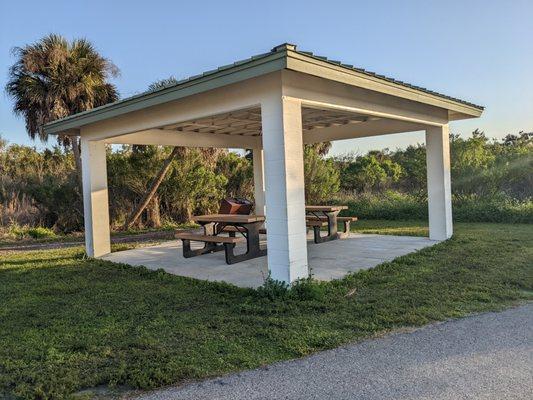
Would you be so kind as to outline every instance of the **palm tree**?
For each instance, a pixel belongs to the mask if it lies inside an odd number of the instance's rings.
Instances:
[[[49,139],[43,130],[43,125],[51,121],[94,108],[118,100],[117,88],[106,80],[118,76],[119,70],[114,64],[99,54],[91,43],[85,39],[77,39],[70,42],[60,35],[50,34],[35,43],[13,49],[13,53],[18,59],[9,71],[9,79],[6,85],[6,92],[14,101],[13,113],[24,117],[27,132],[31,139],[39,138],[44,143]],[[65,146],[71,146],[74,154],[79,178],[81,174],[81,160],[79,154],[79,138],[64,135],[57,138],[59,143]]]

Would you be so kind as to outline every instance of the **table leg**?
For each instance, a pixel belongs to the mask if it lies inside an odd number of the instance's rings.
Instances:
[[[183,254],[184,258],[189,258],[201,255],[220,251],[224,250],[224,246],[219,244],[213,243],[205,243],[203,248],[197,249],[191,249],[191,243],[190,245],[191,240],[186,239],[182,239],[183,247]]]
[[[185,258],[188,258],[200,255],[216,252],[224,250],[224,246],[222,244],[210,243],[209,242],[205,243],[203,248],[193,250],[191,249],[190,240],[183,240],[183,254]],[[201,225],[204,230],[204,234],[210,236],[216,234],[216,228],[217,228],[215,223],[206,223]]]
[[[326,215],[328,219],[328,236],[337,236],[338,229],[337,222],[337,217],[339,213],[339,211],[334,211],[336,212],[330,212],[326,213]]]
[[[256,222],[252,223],[239,225],[246,231],[245,235],[247,242],[247,249],[246,253],[237,255],[234,254],[234,246],[230,244],[224,244],[225,247],[226,261],[227,264],[232,264],[243,261],[263,256],[267,254],[267,249],[260,249],[260,236],[259,232],[262,222]]]
[[[335,211],[331,212],[326,212],[324,213],[328,220],[328,236],[320,236],[320,227],[314,227],[314,239],[315,243],[321,243],[330,241],[335,240],[339,238],[337,222],[337,216],[339,213],[339,211]]]

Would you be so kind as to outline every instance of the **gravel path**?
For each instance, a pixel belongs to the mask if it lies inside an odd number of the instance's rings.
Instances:
[[[454,399],[533,399],[533,302],[522,306],[497,313],[490,313],[428,326],[409,333],[399,333],[320,353],[303,359],[279,363],[268,367],[176,388],[171,388],[141,395],[135,398],[145,400],[188,399],[362,399],[368,400],[379,399]]]

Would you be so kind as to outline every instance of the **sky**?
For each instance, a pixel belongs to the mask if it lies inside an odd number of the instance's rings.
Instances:
[[[31,43],[50,33],[58,33],[70,39],[84,37],[92,41],[100,53],[119,67],[121,75],[114,80],[122,98],[144,91],[150,83],[172,75],[179,79],[264,52],[281,43],[290,42],[306,50],[487,107],[481,118],[451,123],[451,132],[466,136],[477,127],[490,137],[501,138],[507,134],[533,130],[533,0],[445,0],[304,1],[251,0],[245,1],[134,1],[110,0],[28,1],[0,0],[0,89],[5,87],[9,68],[15,60],[10,51],[14,47]],[[363,152],[387,147],[393,149],[425,141],[422,132],[335,142],[332,153]],[[43,145],[28,138],[23,120],[12,113],[12,102],[2,90],[0,97],[0,135],[12,143]]]

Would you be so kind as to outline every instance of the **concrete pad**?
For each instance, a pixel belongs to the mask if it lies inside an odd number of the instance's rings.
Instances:
[[[172,274],[211,281],[224,281],[242,287],[256,287],[261,286],[268,275],[266,256],[231,265],[226,265],[223,251],[187,259],[182,256],[182,241],[170,241],[158,245],[117,252],[101,257],[101,259],[138,266],[142,265],[153,270],[162,269]],[[428,238],[401,236],[350,233],[348,237],[339,240],[318,244],[314,244],[310,235],[308,242],[308,259],[311,272],[316,279],[321,280],[339,279],[351,272],[374,267],[379,264],[432,245],[439,242]],[[192,248],[201,248],[202,244],[192,242]],[[238,245],[236,252],[244,251],[244,245]],[[266,246],[266,236],[262,244]]]

